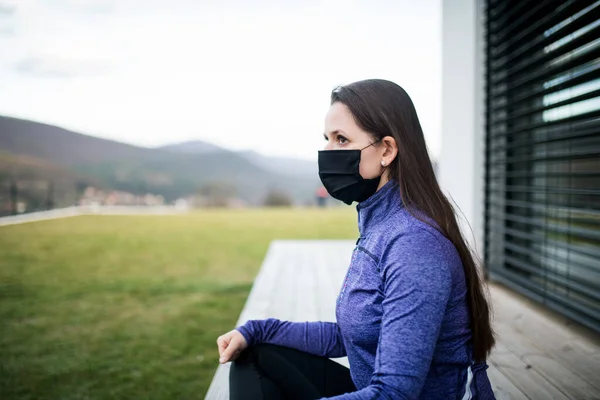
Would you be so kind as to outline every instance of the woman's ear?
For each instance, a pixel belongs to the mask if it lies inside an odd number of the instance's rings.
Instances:
[[[396,142],[394,138],[390,136],[385,136],[382,140],[382,144],[383,150],[381,163],[383,167],[389,166],[393,161],[396,157],[398,153],[398,147]]]

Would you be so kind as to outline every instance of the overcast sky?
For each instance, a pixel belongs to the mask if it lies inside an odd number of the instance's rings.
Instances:
[[[196,139],[208,141],[232,149],[252,149],[266,154],[316,159],[317,150],[323,147],[322,130],[331,89],[337,85],[368,78],[389,79],[403,86],[415,102],[432,155],[439,155],[441,121],[441,5],[439,0],[299,0],[277,1],[255,0],[0,0],[0,114],[25,118],[52,124],[85,133],[144,146],[151,146]]]

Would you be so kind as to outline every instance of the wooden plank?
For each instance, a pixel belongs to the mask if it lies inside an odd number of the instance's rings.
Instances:
[[[514,386],[527,395],[532,400],[561,400],[570,399],[567,395],[555,387],[529,365],[522,360],[501,344],[498,344],[488,361],[493,365],[512,382]]]
[[[293,273],[293,269],[289,267],[293,255],[284,259],[283,254],[284,250],[281,246],[277,246],[278,243],[274,243],[274,251],[280,250],[281,254],[277,270],[273,272],[276,282],[270,293],[270,300],[269,315],[264,318],[271,317],[281,319],[288,319],[293,318],[293,310],[294,304],[291,297],[294,292],[294,282],[290,275]],[[252,307],[250,303],[248,307]]]
[[[509,380],[492,362],[488,364],[487,374],[493,389],[495,396],[497,400],[526,400],[529,398]]]
[[[327,242],[321,242],[318,253],[320,254],[318,259],[319,261],[314,264],[319,266],[318,270],[326,272],[327,276],[325,283],[319,282],[320,290],[319,315],[319,320],[326,321],[336,321],[335,311],[337,298],[350,262],[351,257],[355,244],[351,241],[329,241]],[[332,360],[348,368],[349,364],[347,356],[340,358],[333,358]]]
[[[570,370],[555,360],[545,355],[532,354],[524,357],[522,359],[550,382],[572,398],[579,399],[600,399],[600,391],[582,379]],[[600,374],[600,368],[597,372]]]
[[[322,266],[317,269],[324,275],[319,274],[319,295],[320,299],[319,306],[319,319],[325,321],[335,321],[335,310],[337,297],[350,262],[351,257],[354,246],[353,242],[348,241],[332,242],[323,242],[319,248],[319,253],[317,265]]]
[[[577,380],[577,392],[581,391],[582,395],[593,390],[597,396],[600,391],[600,365],[597,355],[600,348],[600,340],[597,335],[582,328],[577,328],[569,321],[544,308],[537,306],[513,292],[499,285],[490,285],[495,317],[495,328],[508,347],[519,355],[534,353],[543,358],[538,357],[538,361],[545,360],[539,365],[541,370],[557,370],[559,363],[563,366],[562,373],[558,375],[552,373],[546,374],[550,377],[557,377],[556,384],[561,385],[568,382],[563,382],[562,376],[578,377],[570,380],[568,387],[572,389]]]
[[[247,300],[236,325],[238,325],[249,319],[258,319],[265,318],[269,314],[272,303],[272,293],[277,284],[277,275],[279,271],[279,266],[282,261],[281,256],[281,252],[277,251],[277,243],[273,243],[269,248],[262,266],[255,280]]]
[[[293,275],[288,278],[295,283],[294,315],[292,320],[297,321],[312,321],[318,319],[318,292],[317,294],[318,287],[316,283],[316,268],[315,257],[307,251],[301,251],[302,247],[298,244],[293,263]]]
[[[209,388],[205,397],[206,400],[229,400],[229,381],[230,363],[223,365],[219,365]]]
[[[580,399],[588,399],[600,397],[600,393],[597,389],[554,358],[541,350],[523,335],[516,331],[509,324],[496,324],[499,348],[505,348],[509,350],[537,372],[553,385],[573,398]]]
[[[318,312],[318,320],[329,321],[335,320],[335,299],[331,299],[332,285],[332,273],[330,273],[330,268],[316,268],[315,275],[317,290],[317,301],[319,305]],[[327,265],[327,253],[325,250],[324,246],[321,246],[315,259],[317,265]]]

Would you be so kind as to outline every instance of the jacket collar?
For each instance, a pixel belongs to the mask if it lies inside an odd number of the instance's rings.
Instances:
[[[356,206],[358,213],[358,227],[361,238],[366,235],[377,225],[388,217],[397,210],[403,206],[402,203],[398,182],[390,180],[374,194],[369,198]]]

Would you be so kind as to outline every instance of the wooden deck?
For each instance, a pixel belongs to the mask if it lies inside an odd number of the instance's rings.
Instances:
[[[494,326],[498,336],[498,344],[488,362],[489,366],[488,373],[498,399],[600,399],[600,336],[540,306],[498,284],[490,284],[495,318]],[[260,319],[272,317],[293,321],[317,320],[335,321],[335,300],[345,274],[354,245],[354,241],[273,241],[237,324],[241,324],[249,319]],[[229,364],[219,366],[206,396],[208,400],[228,400],[228,381]],[[334,360],[347,365],[347,358]]]

